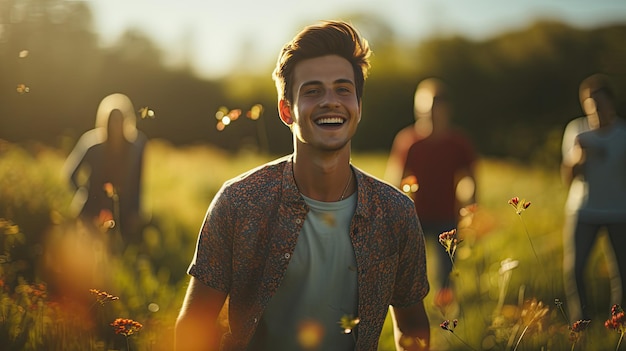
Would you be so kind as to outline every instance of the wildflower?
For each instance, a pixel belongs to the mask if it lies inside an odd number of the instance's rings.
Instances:
[[[580,339],[582,337],[582,333],[588,326],[591,321],[592,320],[579,320],[575,322],[571,325],[570,332],[570,339],[572,342],[572,350],[574,349],[576,344]]]
[[[519,215],[531,205],[531,201],[520,200],[520,198],[518,197],[512,197],[508,202],[509,204],[515,208],[517,214]]]
[[[458,319],[453,319],[452,322],[449,320],[444,320],[440,325],[441,328],[445,330],[447,330],[451,332],[454,332],[454,330],[458,324]]]
[[[101,291],[97,289],[90,289],[89,291],[96,296],[96,301],[102,305],[104,305],[106,302],[111,301],[119,300],[119,297],[110,294],[104,291]]]
[[[620,333],[620,337],[617,344],[616,350],[618,350],[620,346],[624,336],[626,332],[626,316],[621,306],[616,304],[612,306],[611,311],[611,318],[605,321],[605,326],[607,329],[611,329],[615,330]]]
[[[571,330],[574,332],[581,332],[586,329],[589,324],[592,321],[590,320],[578,320],[572,324]]]
[[[458,245],[464,240],[457,238],[457,230],[455,229],[449,230],[451,231],[444,232],[439,235],[439,242],[444,248],[448,254],[453,264],[454,264],[453,259],[455,253]]]
[[[520,214],[525,210],[531,205],[531,201],[525,201],[525,199],[520,200],[519,197],[513,197],[507,202],[516,209],[516,212],[523,224],[526,234],[528,238],[535,257],[539,263],[541,263],[538,255],[534,247],[532,240],[524,222]]]
[[[143,325],[140,323],[131,319],[118,318],[110,324],[114,329],[116,334],[123,335],[127,337],[131,335],[136,333],[142,329]]]
[[[613,305],[611,309],[611,318],[605,321],[605,327],[611,329],[621,332],[626,329],[626,320],[624,312],[620,305]]]
[[[351,315],[343,315],[341,318],[339,323],[341,327],[344,334],[350,334],[356,327],[360,322],[360,318],[356,317],[354,317]]]
[[[541,320],[545,316],[546,316],[549,310],[549,307],[544,305],[543,302],[533,299],[528,302],[526,307],[522,310],[521,315],[522,318],[526,324],[533,324],[531,323]]]
[[[532,299],[527,305],[521,312],[521,322],[526,325],[517,341],[515,346],[514,351],[517,349],[523,338],[526,333],[531,327],[536,326],[538,330],[542,330],[543,325],[541,321],[549,312],[549,307],[544,305],[541,301],[537,301],[536,299]]]
[[[459,340],[468,347],[473,350],[476,350],[464,340],[457,335],[454,331],[458,324],[458,319],[453,319],[452,321],[448,320],[444,320],[440,325],[441,328],[450,332]]]

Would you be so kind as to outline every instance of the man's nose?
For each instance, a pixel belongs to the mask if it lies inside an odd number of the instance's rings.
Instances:
[[[322,97],[322,99],[320,105],[323,107],[335,107],[339,105],[339,98],[335,92],[331,89],[327,89],[329,90],[326,90]]]

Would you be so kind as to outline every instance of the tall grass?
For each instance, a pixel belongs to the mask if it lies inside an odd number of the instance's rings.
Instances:
[[[233,155],[203,146],[176,148],[162,141],[152,139],[147,148],[144,168],[143,199],[146,222],[142,247],[130,247],[118,255],[108,255],[101,236],[91,236],[74,222],[68,210],[71,193],[59,173],[65,155],[58,150],[34,146],[22,147],[6,143],[0,144],[0,228],[2,248],[0,270],[0,344],[11,350],[61,349],[66,350],[171,350],[174,323],[188,279],[185,272],[193,253],[197,233],[206,210],[213,196],[225,180],[274,158],[252,154]],[[563,207],[566,192],[556,170],[519,164],[513,161],[482,159],[477,168],[478,208],[458,231],[464,240],[456,250],[454,282],[456,303],[434,301],[432,294],[427,295],[426,304],[431,324],[432,345],[434,350],[464,350],[469,348],[491,350],[569,350],[572,345],[569,327],[553,301],[565,301],[562,285],[562,241]],[[600,317],[592,322],[576,349],[614,349],[619,336],[603,327],[603,318],[609,315],[607,275],[603,259],[596,249],[588,274],[595,310]],[[387,155],[355,153],[352,162],[373,176],[382,177]],[[140,331],[127,337],[116,335],[110,324],[117,318],[129,318],[144,325]],[[393,350],[392,325],[388,319],[383,330],[379,350]],[[516,195],[533,204],[520,217],[507,202]],[[101,290],[120,298],[100,305],[88,289]],[[455,319],[459,321],[452,334],[438,325],[444,321]],[[429,255],[443,247],[428,247]]]

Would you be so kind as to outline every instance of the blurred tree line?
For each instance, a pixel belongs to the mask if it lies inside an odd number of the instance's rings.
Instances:
[[[163,54],[145,33],[130,29],[111,47],[101,48],[93,29],[92,16],[88,3],[58,0],[0,0],[0,138],[13,142],[35,141],[69,150],[80,134],[94,126],[96,108],[103,97],[113,92],[123,92],[131,97],[137,110],[147,107],[155,113],[154,118],[141,118],[137,125],[151,138],[163,138],[176,145],[207,143],[235,152],[244,147],[277,154],[291,151],[291,135],[277,117],[275,88],[271,79],[271,65],[262,73],[233,73],[225,78],[210,80],[198,78],[189,67],[169,68],[164,62]],[[413,94],[418,81],[429,76],[439,76],[449,83],[454,93],[455,122],[472,138],[481,154],[492,157],[506,157],[554,165],[558,164],[561,133],[567,121],[582,114],[578,99],[578,82],[592,73],[603,72],[613,76],[622,104],[626,88],[626,23],[585,30],[552,21],[540,21],[523,30],[501,34],[484,41],[473,41],[463,37],[435,37],[419,42],[401,42],[384,22],[369,13],[343,17],[352,19],[369,40],[374,50],[373,67],[366,88],[360,130],[353,142],[354,151],[387,151],[396,132],[413,121]],[[220,132],[214,115],[222,107],[242,109],[242,117]],[[255,122],[244,115],[255,103],[265,107],[262,117]]]

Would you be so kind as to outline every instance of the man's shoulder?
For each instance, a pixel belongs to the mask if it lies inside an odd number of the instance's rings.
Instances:
[[[354,167],[360,182],[364,189],[365,194],[370,197],[377,197],[386,200],[386,202],[399,202],[408,204],[412,206],[412,201],[409,197],[396,187],[391,184],[356,167]]]
[[[282,181],[284,169],[287,163],[290,162],[290,156],[286,156],[271,161],[251,169],[235,177],[228,180],[224,183],[224,188],[233,188],[240,190],[256,189],[260,191],[269,187],[280,185]]]
[[[574,133],[578,134],[582,132],[587,131],[591,128],[589,128],[588,120],[586,116],[581,116],[575,118],[571,120],[567,123],[565,128],[565,132]]]

